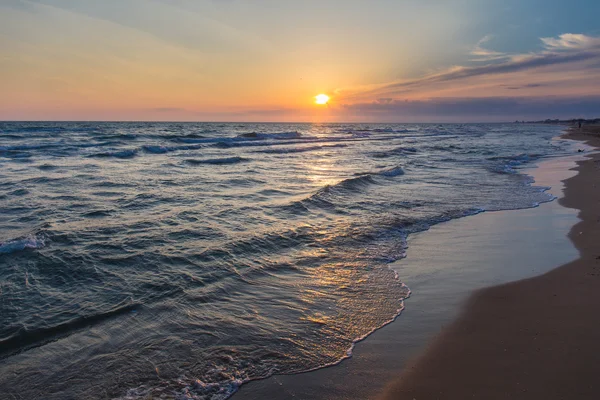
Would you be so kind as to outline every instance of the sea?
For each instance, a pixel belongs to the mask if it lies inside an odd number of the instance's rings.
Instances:
[[[408,254],[407,236],[442,222],[483,212],[534,207],[554,198],[522,171],[540,159],[572,153],[569,142],[558,138],[561,127],[529,124],[329,124],[38,122],[0,122],[0,399],[191,399],[226,400],[245,382],[278,374],[292,374],[334,365],[351,356],[354,344],[393,320],[399,323],[411,285],[388,267]]]

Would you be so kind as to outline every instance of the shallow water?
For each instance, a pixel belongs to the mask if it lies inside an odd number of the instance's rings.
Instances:
[[[551,139],[559,133],[556,127],[508,124],[445,125],[78,123],[0,123],[0,337],[0,392],[51,399],[172,397],[207,399],[226,399],[242,382],[278,373],[295,373],[334,363],[348,356],[354,342],[396,317],[409,290],[387,265],[404,256],[407,235],[443,221],[488,210],[528,208],[553,198],[518,170],[531,161],[566,152],[567,143]]]
[[[231,398],[235,400],[321,399],[334,400],[360,399],[367,400],[380,399],[387,388],[415,358],[422,354],[433,338],[455,320],[471,294],[482,288],[537,276],[578,258],[579,253],[567,236],[568,231],[578,222],[578,210],[566,208],[556,201],[543,204],[539,207],[517,210],[488,212],[432,226],[428,231],[409,235],[407,257],[389,265],[410,284],[413,294],[406,302],[406,308],[396,322],[379,329],[355,347],[351,360],[347,360],[337,367],[325,368],[302,374],[278,375],[246,384]],[[593,147],[580,154],[575,150],[585,148],[579,141],[574,150],[576,155],[546,159],[522,171],[534,176],[535,183],[551,187],[550,193],[561,198],[563,180],[577,174],[572,169]]]

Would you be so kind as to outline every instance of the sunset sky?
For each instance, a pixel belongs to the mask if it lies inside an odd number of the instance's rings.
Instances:
[[[600,116],[600,0],[555,1],[551,0],[364,0],[102,0],[0,0],[0,120],[154,120],[187,121],[358,121],[374,122],[483,121]],[[327,105],[315,105],[315,96],[322,93],[332,98]]]

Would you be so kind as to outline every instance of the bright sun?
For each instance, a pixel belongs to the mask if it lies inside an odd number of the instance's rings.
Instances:
[[[320,105],[324,105],[327,104],[330,99],[330,97],[325,94],[320,94],[316,96],[315,97],[315,103]]]

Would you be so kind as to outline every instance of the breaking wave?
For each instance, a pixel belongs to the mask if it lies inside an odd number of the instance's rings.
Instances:
[[[28,249],[39,249],[45,246],[45,241],[43,238],[39,238],[35,236],[30,236],[25,238],[11,240],[1,243],[0,244],[0,254],[7,254],[25,250]]]

